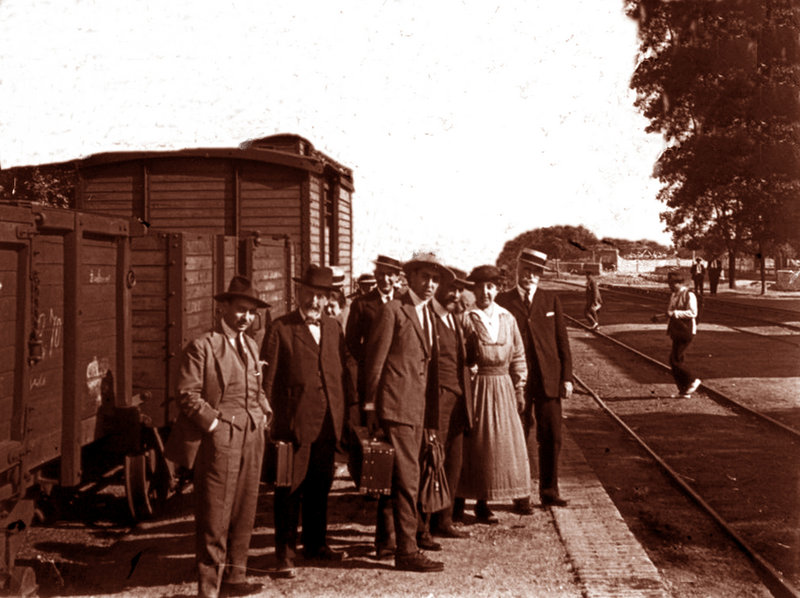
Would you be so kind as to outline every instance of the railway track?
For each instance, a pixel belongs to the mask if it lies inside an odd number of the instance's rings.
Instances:
[[[686,355],[690,366],[702,380],[706,394],[721,404],[765,421],[778,430],[796,438],[800,433],[800,412],[797,400],[798,384],[791,382],[800,377],[800,335],[792,333],[747,329],[731,321],[734,316],[714,316],[707,311],[701,314],[697,335]],[[600,312],[601,329],[594,331],[596,336],[633,353],[666,371],[671,369],[663,361],[670,350],[664,323],[652,324],[649,318],[658,311],[664,311],[666,295],[657,303],[645,301],[633,293],[604,293],[604,305]],[[584,294],[575,292],[578,285],[557,281],[574,292],[560,293],[566,317],[576,326],[588,329],[583,323]]]
[[[612,295],[626,300],[609,300],[610,293],[604,293],[605,303],[601,318],[601,331],[593,331],[569,312],[582,314],[583,294],[561,295],[569,323],[585,331],[588,343],[626,370],[626,374],[657,389],[635,397],[619,396],[612,391],[605,396],[597,387],[603,385],[603,377],[577,360],[578,382],[594,400],[658,465],[673,482],[727,534],[752,563],[767,587],[776,596],[800,596],[800,527],[795,519],[800,509],[797,492],[800,477],[796,465],[800,460],[800,418],[777,412],[770,403],[768,385],[759,385],[764,404],[761,408],[704,383],[691,399],[671,398],[663,389],[673,387],[669,366],[652,356],[657,351],[663,355],[668,349],[668,340],[664,338],[664,325],[648,326],[645,314],[654,312],[654,305],[630,294]],[[798,376],[797,351],[782,344],[780,351],[768,335],[747,338],[730,325],[726,330],[707,342],[718,345],[722,336],[741,351],[748,346],[769,347],[765,359],[777,363],[777,368],[769,373],[793,378]],[[703,323],[703,335],[708,334],[710,316],[707,311]],[[728,364],[725,374],[737,374],[738,364]],[[597,377],[594,384],[585,380],[584,372]],[[724,358],[713,365],[718,369],[724,365]],[[662,310],[666,300],[662,295],[658,304]]]
[[[602,410],[642,449],[647,453],[675,486],[717,524],[722,531],[729,537],[751,562],[767,588],[777,597],[785,597],[796,598],[800,597],[800,588],[797,584],[798,571],[792,569],[787,560],[792,560],[791,555],[786,559],[775,559],[774,555],[766,555],[748,538],[746,533],[737,529],[747,526],[731,522],[734,518],[724,504],[720,509],[714,506],[714,497],[704,497],[704,493],[696,488],[705,482],[701,481],[698,485],[696,477],[689,476],[682,464],[673,465],[675,457],[665,456],[663,448],[654,448],[645,437],[647,433],[636,432],[636,424],[630,424],[627,417],[619,413],[579,376],[575,375],[576,381],[593,399]],[[786,548],[786,552],[796,552],[798,545],[791,546],[781,542],[780,545]],[[788,574],[783,570],[789,570]]]

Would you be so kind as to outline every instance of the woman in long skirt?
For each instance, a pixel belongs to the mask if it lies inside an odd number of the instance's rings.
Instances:
[[[496,523],[497,519],[488,507],[488,501],[509,501],[530,496],[530,473],[527,446],[519,412],[525,405],[523,391],[527,376],[527,369],[523,342],[515,320],[512,314],[494,302],[502,275],[498,268],[487,265],[475,268],[468,278],[474,285],[476,306],[464,315],[464,329],[468,361],[476,373],[473,382],[474,419],[470,433],[464,440],[464,464],[458,496],[477,499],[475,513],[478,520],[487,523]]]

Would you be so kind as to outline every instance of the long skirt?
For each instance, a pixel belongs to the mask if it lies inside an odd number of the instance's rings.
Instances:
[[[509,375],[484,375],[479,373],[473,382],[474,410],[472,428],[464,439],[464,465],[457,495],[466,498],[493,500],[504,500],[530,496],[530,470],[524,431],[516,406],[515,392]]]

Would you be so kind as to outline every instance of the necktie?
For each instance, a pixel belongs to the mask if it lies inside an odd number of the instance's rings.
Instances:
[[[305,318],[305,324],[311,326],[311,325],[315,326],[319,326],[321,324],[320,323],[319,319],[310,317],[306,317],[308,318]]]
[[[429,321],[429,316],[427,306],[423,307],[423,331],[427,346],[430,347],[431,345],[431,333]]]
[[[236,347],[240,357],[243,363],[247,364],[248,362],[245,349],[243,345],[242,339],[242,335],[241,333],[236,336]]]

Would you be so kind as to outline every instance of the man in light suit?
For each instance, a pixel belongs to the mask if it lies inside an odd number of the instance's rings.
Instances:
[[[420,462],[427,403],[439,398],[430,392],[429,373],[434,348],[433,321],[428,304],[441,282],[453,280],[454,276],[432,253],[420,253],[404,265],[409,289],[407,293],[384,304],[372,329],[366,348],[366,402],[363,406],[369,430],[373,432],[381,426],[395,451],[391,498],[396,539],[395,565],[397,569],[424,572],[444,570],[443,563],[429,559],[420,549],[416,536],[418,521],[417,501],[420,476]]]
[[[256,342],[244,332],[252,325],[258,309],[269,307],[258,295],[248,278],[236,276],[231,281],[227,291],[214,297],[222,306],[222,317],[216,329],[189,343],[184,350],[178,384],[179,417],[172,429],[166,448],[166,457],[188,468],[194,468],[196,539],[196,557],[198,572],[198,596],[215,598],[222,591],[224,595],[246,595],[260,591],[261,584],[247,583],[245,578],[248,550],[255,518],[264,447],[265,431],[272,413],[262,388],[261,366]]]
[[[560,495],[558,487],[558,461],[562,440],[561,422],[562,416],[561,398],[571,398],[573,389],[571,353],[560,301],[556,295],[538,288],[540,278],[545,269],[547,257],[545,253],[531,249],[523,249],[517,260],[517,286],[497,295],[496,302],[514,315],[523,339],[529,373],[525,391],[526,405],[522,415],[526,438],[535,419],[538,448],[539,478],[539,493],[542,504],[548,506],[564,506],[568,503]],[[530,501],[515,501],[515,509],[522,514],[530,511]]]
[[[334,461],[336,444],[341,437],[349,388],[345,377],[345,346],[341,326],[334,318],[324,315],[324,308],[334,284],[332,269],[311,265],[302,278],[293,278],[298,285],[298,308],[274,321],[263,347],[262,357],[267,363],[264,386],[275,413],[272,438],[293,443],[292,486],[275,488],[274,510],[277,575],[284,577],[295,577],[294,562],[297,545],[297,529],[302,509],[302,537],[304,557],[308,560],[342,561],[344,554],[329,547],[327,540],[327,501],[334,477]]]

